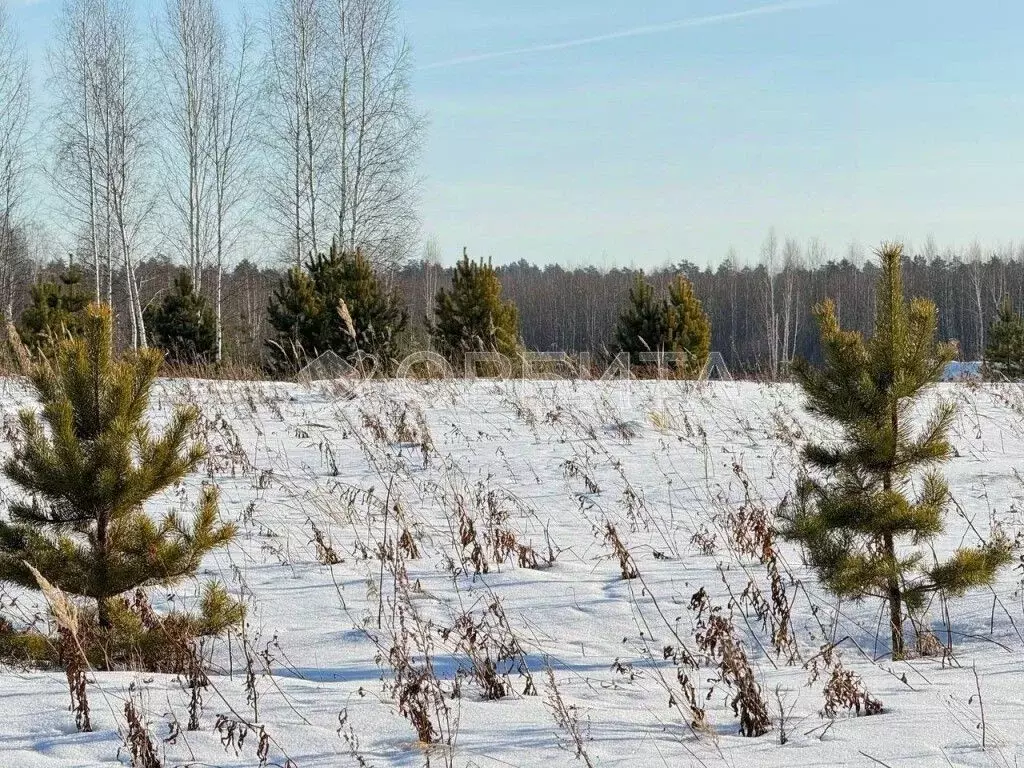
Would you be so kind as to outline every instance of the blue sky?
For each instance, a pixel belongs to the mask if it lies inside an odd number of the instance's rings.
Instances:
[[[991,0],[972,3],[859,1],[760,3],[749,0],[517,0],[404,0],[403,15],[417,64],[413,93],[430,120],[421,168],[423,235],[435,237],[449,261],[467,245],[473,254],[507,260],[643,266],[681,260],[715,264],[734,246],[742,260],[753,261],[769,228],[802,240],[818,236],[838,254],[854,240],[867,246],[897,236],[919,244],[932,234],[940,245],[999,244],[1024,237],[1019,224],[1024,207],[1024,52],[1018,39],[1024,23],[1022,4]],[[59,0],[40,0],[14,9],[29,48],[39,53]]]

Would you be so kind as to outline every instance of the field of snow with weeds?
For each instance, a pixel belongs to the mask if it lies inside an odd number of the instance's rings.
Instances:
[[[187,515],[202,483],[215,482],[222,491],[221,515],[240,526],[236,542],[206,559],[199,579],[150,597],[161,612],[195,605],[205,579],[219,579],[249,606],[244,630],[204,646],[215,670],[204,689],[172,676],[130,672],[90,673],[87,688],[95,731],[77,734],[64,672],[0,669],[0,767],[61,768],[131,764],[127,742],[148,736],[163,766],[615,766],[1015,766],[1024,754],[1024,597],[1021,568],[1006,568],[995,587],[931,605],[917,633],[907,628],[913,658],[893,663],[880,602],[840,602],[822,589],[796,548],[772,536],[773,521],[795,486],[801,441],[817,429],[794,386],[741,383],[494,381],[368,382],[351,392],[340,386],[162,381],[151,408],[158,426],[178,402],[198,402],[210,451],[203,473],[150,506],[154,512],[179,504]],[[929,396],[957,399],[956,458],[944,466],[955,499],[937,557],[1000,528],[1012,540],[1024,531],[1024,389],[1014,386],[943,385]],[[0,592],[0,613],[17,625],[48,621],[41,595],[7,588]],[[9,379],[1,392],[6,454],[17,409],[33,404],[27,390]],[[125,700],[133,701],[143,729],[126,724]],[[187,729],[190,706],[197,709],[199,730]]]

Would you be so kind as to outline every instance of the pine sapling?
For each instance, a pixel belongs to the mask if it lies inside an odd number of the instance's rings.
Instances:
[[[9,505],[9,520],[0,520],[0,580],[38,589],[35,571],[67,595],[88,598],[95,607],[93,626],[101,641],[124,634],[114,631],[117,620],[127,614],[119,597],[140,587],[169,586],[197,572],[204,554],[229,542],[235,534],[234,525],[218,523],[217,490],[206,487],[191,522],[172,511],[156,521],[143,510],[146,502],[195,470],[205,455],[203,446],[189,443],[200,414],[194,406],[176,409],[162,435],[154,436],[145,414],[162,358],[158,351],[143,350],[116,358],[113,352],[111,309],[94,304],[84,313],[82,336],[56,342],[51,357],[33,366],[30,380],[41,405],[41,414],[29,409],[20,414],[19,438],[12,456],[4,466],[4,474],[27,496]],[[230,600],[217,599],[203,605],[221,612],[194,617],[194,627],[215,634],[238,619],[239,612]],[[108,663],[109,654],[103,653],[99,663]]]
[[[802,452],[810,470],[798,488],[797,502],[782,532],[803,544],[809,561],[828,588],[839,596],[855,599],[874,597],[888,602],[893,659],[905,657],[904,610],[916,615],[932,593],[958,596],[977,586],[991,583],[999,569],[1011,560],[1009,548],[998,535],[990,542],[957,550],[948,560],[927,568],[921,546],[941,535],[950,494],[945,478],[934,468],[954,453],[948,435],[956,411],[953,402],[941,400],[915,430],[912,409],[941,376],[956,351],[953,344],[937,342],[937,310],[933,303],[919,298],[907,303],[903,295],[900,245],[884,245],[879,252],[882,267],[877,290],[874,335],[867,340],[858,332],[841,330],[835,305],[829,300],[816,307],[825,363],[820,368],[799,360],[793,366],[810,411],[838,429],[838,440],[807,444]]]

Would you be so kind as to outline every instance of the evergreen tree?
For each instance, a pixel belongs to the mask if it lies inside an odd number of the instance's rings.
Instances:
[[[435,296],[434,319],[429,324],[431,337],[439,352],[445,356],[459,369],[464,365],[465,355],[471,352],[496,352],[513,359],[520,350],[518,311],[514,303],[501,299],[502,287],[491,262],[470,260],[465,252],[462,259],[455,267],[451,289],[440,289]]]
[[[408,317],[402,302],[396,291],[386,288],[369,261],[360,251],[346,252],[332,244],[329,254],[312,257],[301,271],[293,267],[282,280],[271,299],[268,318],[276,336],[269,343],[276,368],[296,370],[330,349],[350,361],[361,354],[372,355],[388,370],[398,356]]]
[[[702,371],[710,354],[711,338],[710,322],[693,290],[692,284],[680,274],[670,286],[667,300],[657,299],[654,288],[641,274],[636,277],[630,290],[628,303],[620,313],[615,332],[615,351],[629,353],[634,362],[645,352],[663,353],[672,351],[684,359],[677,360],[677,369],[682,375],[695,376]]]
[[[280,372],[297,370],[306,364],[307,358],[316,359],[316,342],[310,330],[314,320],[322,314],[322,304],[313,281],[306,269],[291,266],[272,295],[268,309],[268,320],[275,332],[274,337],[267,340],[272,369]]]
[[[689,281],[680,274],[670,286],[666,312],[667,346],[675,352],[685,352],[685,361],[679,364],[680,371],[689,376],[697,376],[702,372],[707,362],[711,349],[711,324]]]
[[[668,314],[666,302],[656,299],[654,288],[641,273],[635,279],[630,289],[628,303],[619,316],[615,332],[616,351],[629,353],[632,359],[637,361],[641,352],[665,352],[668,335]]]
[[[9,505],[9,521],[0,520],[0,579],[30,588],[39,588],[26,562],[64,592],[95,601],[97,627],[101,633],[115,630],[115,619],[125,602],[115,598],[130,591],[151,586],[169,586],[196,573],[204,554],[229,542],[236,533],[233,524],[219,525],[216,490],[205,489],[191,524],[172,511],[157,522],[143,511],[145,502],[195,470],[206,451],[200,444],[187,445],[200,413],[193,407],[177,408],[162,436],[152,436],[145,414],[162,357],[158,350],[147,349],[115,359],[112,354],[112,316],[109,307],[91,305],[83,318],[83,337],[60,340],[53,356],[35,366],[30,379],[42,406],[41,417],[27,409],[20,416],[21,439],[4,467],[4,475],[28,496]],[[208,589],[196,626],[215,633],[240,615],[223,590]]]
[[[1000,304],[998,317],[990,326],[988,336],[989,341],[985,351],[985,366],[989,372],[1001,379],[1018,380],[1024,378],[1024,319],[1015,312],[1008,296]]]
[[[989,583],[1010,555],[1002,538],[977,547],[958,549],[947,561],[929,566],[919,546],[935,539],[943,530],[949,492],[945,479],[933,467],[949,458],[952,451],[947,435],[956,409],[951,401],[940,402],[919,430],[912,429],[911,412],[923,393],[938,380],[954,353],[953,344],[936,342],[937,311],[934,303],[921,299],[904,301],[901,270],[902,246],[886,244],[879,252],[882,268],[877,290],[874,335],[866,341],[860,333],[840,329],[834,304],[827,300],[816,308],[825,362],[819,369],[799,359],[793,368],[811,411],[838,429],[840,437],[835,442],[807,444],[803,454],[813,474],[800,484],[799,503],[782,532],[804,545],[810,562],[828,587],[838,595],[858,599],[873,596],[889,602],[893,658],[904,657],[904,606],[913,618],[931,592],[959,595],[975,586]],[[911,486],[916,478],[916,496]]]
[[[175,363],[193,364],[207,362],[213,352],[216,339],[216,323],[214,315],[203,296],[195,291],[191,274],[188,270],[182,270],[174,283],[174,291],[167,293],[159,304],[147,307],[144,315],[146,328],[154,345],[164,350],[168,360]]]
[[[82,273],[72,264],[57,280],[39,280],[31,289],[31,303],[22,313],[18,327],[18,332],[26,346],[33,351],[45,350],[55,341],[68,335],[75,336],[82,334],[84,314],[90,300],[81,287]]]

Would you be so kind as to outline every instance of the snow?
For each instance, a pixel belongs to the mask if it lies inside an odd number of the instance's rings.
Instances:
[[[772,510],[794,486],[800,440],[818,427],[802,410],[799,393],[790,386],[732,382],[368,382],[352,392],[323,383],[300,385],[185,381],[163,381],[153,399],[152,417],[162,424],[174,403],[200,403],[212,453],[202,473],[184,483],[193,501],[202,482],[216,482],[222,490],[222,516],[240,524],[238,541],[205,559],[200,577],[151,596],[158,610],[194,602],[206,578],[218,578],[248,603],[260,724],[271,739],[269,764],[307,766],[359,765],[342,735],[353,732],[366,765],[490,767],[581,764],[552,714],[548,664],[566,706],[575,706],[587,756],[595,766],[1012,766],[1024,755],[1024,708],[1020,703],[1024,616],[1020,569],[1008,568],[994,587],[950,602],[948,627],[937,604],[927,617],[943,643],[951,632],[954,655],[891,662],[879,602],[839,603],[820,586],[793,546],[779,544],[800,661],[787,665],[749,607],[737,605],[734,621],[776,724],[761,738],[742,738],[721,684],[706,702],[709,732],[694,734],[670,703],[666,687],[677,691],[676,667],[662,652],[678,638],[695,648],[691,596],[701,587],[723,608],[752,581],[769,595],[769,574],[760,560],[738,553],[727,518],[744,505]],[[126,765],[123,706],[131,685],[140,691],[146,721],[165,765],[258,766],[255,735],[236,749],[214,729],[218,714],[257,722],[247,697],[242,647],[237,636],[212,648],[218,671],[205,693],[201,729],[167,741],[171,721],[187,721],[188,694],[174,676],[127,672],[90,674],[88,689],[96,732],[77,734],[63,673],[0,669],[0,767],[25,768]],[[416,614],[432,621],[433,665],[446,685],[469,660],[438,632],[466,610],[477,616],[497,597],[526,659],[539,695],[521,696],[525,680],[511,673],[514,694],[487,702],[469,679],[450,703],[454,745],[425,748],[384,687],[392,673],[374,641],[388,648],[394,578],[375,555],[386,534],[393,544],[400,525],[413,532],[421,557],[406,560]],[[1024,389],[1012,385],[944,384],[931,395],[959,401],[954,440],[958,456],[943,468],[965,517],[951,509],[947,531],[935,548],[939,558],[999,525],[1012,538],[1023,530]],[[482,534],[488,494],[522,544],[557,555],[550,568],[523,568],[512,558],[481,575],[463,567],[456,508],[470,509]],[[804,664],[829,640],[842,639],[842,664],[857,673],[886,710],[878,716],[821,719],[823,677],[814,682]],[[39,595],[5,588],[3,614],[23,622],[45,611]],[[641,578],[625,581],[604,535],[610,521],[629,550]],[[17,382],[3,382],[0,405],[7,421],[32,400]],[[343,562],[328,566],[317,561],[312,525],[321,530]],[[716,671],[708,664],[692,677],[702,699]],[[153,513],[183,502],[177,490],[151,503]],[[779,700],[784,704],[788,742],[780,745]],[[419,413],[433,444],[425,454]],[[700,541],[713,541],[713,553],[702,553]]]

